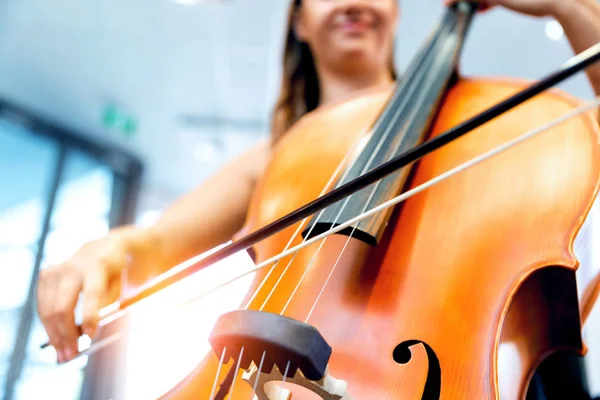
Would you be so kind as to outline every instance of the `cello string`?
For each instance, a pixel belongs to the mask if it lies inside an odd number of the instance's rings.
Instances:
[[[600,104],[600,97],[597,98],[575,110],[560,117],[555,121],[553,121],[537,129],[523,135],[496,148],[473,159],[468,162],[470,165],[461,170],[465,169],[480,162],[488,159],[511,147],[535,136],[539,133],[552,128],[552,127],[561,123]],[[357,225],[355,225],[339,256],[329,274],[304,322],[307,324],[326,287],[344,252]],[[489,157],[482,157],[487,155],[485,154],[489,154]]]
[[[244,346],[242,346],[236,366],[235,371],[233,375],[232,383],[230,389],[229,398],[227,399],[231,400],[234,393],[235,384],[237,379],[236,380],[240,367],[240,366],[242,359],[244,350]]]
[[[358,135],[349,150],[341,161],[321,192],[319,196],[322,196],[333,184],[336,178],[341,172],[343,167],[349,159],[350,155],[354,154],[359,149],[362,142],[371,135]],[[247,310],[269,278],[280,261],[276,261],[265,276],[244,308]],[[289,248],[301,230],[304,226],[308,219],[306,217],[300,224],[285,246],[284,250]],[[266,353],[266,351],[264,351],[257,373],[253,390],[254,394],[255,393]],[[221,358],[214,383],[213,392],[215,390],[223,360],[223,358]],[[342,178],[344,180],[348,172],[345,172]],[[325,210],[321,210],[318,216],[322,215]],[[262,311],[264,303],[260,310]]]
[[[253,390],[251,396],[251,400],[254,398],[254,394],[256,393],[256,389],[257,389],[260,376],[262,367],[263,365],[266,354],[266,349],[263,353],[258,369],[253,387]]]
[[[501,153],[537,135],[595,107],[600,106],[600,95],[594,99],[567,113],[553,121],[549,122],[522,135],[510,141],[498,146],[443,173],[434,178],[379,205],[362,214],[355,217],[325,232],[272,257],[262,262],[233,278],[198,293],[192,298],[184,301],[161,312],[168,315],[173,309],[185,306],[192,303],[216,290],[257,271],[265,268],[278,260],[287,256],[324,238],[353,225],[357,222],[370,217],[375,214],[400,203],[417,194],[469,168]],[[116,333],[100,341],[78,354],[75,358],[92,353],[105,346],[104,342],[109,340],[114,342],[115,338],[133,329],[127,328]],[[153,311],[154,315],[161,313]]]
[[[388,112],[393,106],[394,112],[386,127],[382,138],[380,138],[378,143],[370,158],[360,174],[365,173],[372,163],[377,154],[378,155],[382,145],[393,130],[394,125],[404,110],[411,104],[409,102],[413,94],[420,86],[425,78],[426,74],[422,73],[417,78],[407,79],[404,90],[396,90],[388,104]],[[446,25],[432,35],[430,45],[423,47],[415,58],[421,61],[412,63],[406,73],[407,76],[413,76],[418,72],[423,70],[427,71],[427,65],[431,64],[431,58],[435,56],[437,47],[441,38],[447,31],[451,31],[458,22],[456,20],[453,25]],[[298,252],[296,252],[285,268],[272,288],[260,308],[260,311],[262,311],[281,281],[295,259]],[[312,259],[306,268],[297,286],[301,283],[313,263],[325,242],[325,239],[316,251]],[[347,196],[330,227],[335,226],[349,201]],[[308,238],[317,225],[319,219],[325,210],[321,210],[319,216],[315,219],[315,223],[310,228],[306,236]],[[372,129],[372,132],[376,132],[383,123],[382,119],[378,119]],[[341,181],[345,179],[351,168],[357,160],[355,159],[351,166],[347,168],[344,176]],[[377,189],[381,181],[375,184],[371,195],[369,201]],[[283,311],[279,314],[283,314],[289,303],[290,299],[288,299]],[[445,18],[451,18],[448,13]],[[307,238],[303,238],[303,243],[306,239]],[[269,273],[273,270],[274,266]]]
[[[337,266],[341,259],[341,258],[345,251],[347,246],[350,242],[351,236],[355,229],[356,225],[353,228],[351,233],[345,243],[328,275],[324,283],[321,288],[321,289],[314,302],[304,322],[308,323],[309,320],[326,287]]]
[[[288,360],[283,376],[282,382],[285,383],[286,381],[288,372],[290,367],[291,361],[292,360]]]
[[[371,135],[371,133],[364,135],[362,134],[357,136],[349,150],[338,164],[334,172],[318,196],[322,196],[334,183],[337,176],[341,173],[343,168],[349,160],[351,155],[355,155],[358,150],[362,148]],[[244,309],[248,309],[279,263],[279,260],[273,264],[273,265],[265,276],[244,308]],[[306,217],[300,224],[285,246],[284,250],[286,250],[292,245],[294,240],[298,235],[308,220]],[[266,352],[264,351],[256,377],[253,392],[256,392],[256,387],[261,371]],[[353,157],[349,168],[348,166],[341,179],[345,179],[350,170],[352,165],[356,162],[357,157]],[[214,384],[216,384],[218,380],[219,372],[217,374]],[[298,253],[297,251],[290,262],[290,265]],[[322,209],[319,214],[319,217],[326,211]],[[260,309],[261,312],[266,302],[265,301]],[[220,362],[219,369],[222,367]]]
[[[412,99],[414,93],[424,82],[427,74],[422,74],[415,81],[410,82],[409,92],[402,97],[400,104],[392,115],[391,121],[387,125],[382,136],[377,143],[367,162],[361,170],[360,176],[369,170],[381,152],[384,144],[388,138],[395,130],[394,128],[396,123],[405,110],[409,105],[408,99]],[[312,266],[328,238],[326,237],[321,242],[308,264],[304,269],[303,273],[298,281],[280,313],[280,316],[284,314]],[[261,306],[259,311],[262,311],[275,291],[282,279],[289,269],[299,252],[300,251],[296,251],[280,275],[278,279]],[[379,180],[372,188],[368,198],[361,212],[363,214],[383,181]],[[349,202],[350,196],[345,199],[331,225],[330,229],[337,224]],[[388,158],[392,157],[399,149],[409,131],[405,130],[403,134],[397,139],[395,145]],[[337,265],[352,236],[358,225],[358,221],[353,228],[337,260],[332,269],[332,272]],[[317,225],[318,221],[325,209],[320,212],[315,222],[310,228],[306,236],[302,241],[305,242]],[[354,157],[351,167],[347,167],[341,180],[345,179],[357,161],[359,157]],[[426,96],[426,90],[420,90],[417,99],[418,102],[422,102]],[[412,101],[413,110],[408,120],[412,121],[415,117],[419,107],[415,107]],[[272,272],[277,264],[275,264],[268,273]],[[285,375],[287,375],[287,368],[289,368],[289,360],[288,362]],[[254,392],[256,391],[256,383],[259,381],[255,381]],[[286,247],[293,241],[293,237]],[[299,233],[299,228],[295,233]],[[311,309],[314,309],[314,303]],[[344,163],[340,163],[339,167]]]
[[[221,355],[216,375],[213,384],[212,390],[209,399],[212,400],[215,393],[221,369],[223,365],[224,358],[226,351],[226,347],[224,347]]]
[[[307,324],[313,312],[323,293],[325,288],[329,282],[329,281],[341,259],[347,247],[351,240],[353,234],[358,226],[358,221],[353,227],[347,239],[336,260],[327,277],[320,290],[318,295],[315,300],[304,322]],[[369,198],[361,212],[364,213],[371,199]],[[292,297],[295,293],[295,290],[292,295]]]
[[[259,310],[262,311],[268,302],[281,281],[289,269],[299,252],[295,252],[276,282],[263,302]],[[361,172],[361,174],[364,173],[380,150],[380,148],[392,129],[388,127],[395,122],[399,113],[399,112],[393,115],[392,123],[388,125],[383,137],[376,146],[376,150],[372,153],[368,162]],[[317,225],[319,219],[325,211],[323,208],[315,220],[315,223],[310,227],[305,239],[303,238],[302,243],[306,241]],[[349,197],[344,200],[331,226],[332,228],[338,220],[348,203]],[[348,175],[355,164],[358,160],[358,157],[355,157],[350,165],[346,169],[341,179],[342,182]],[[406,107],[410,96],[404,96],[402,99],[398,109],[402,110]],[[392,104],[399,100],[400,91],[396,91],[390,103]],[[418,80],[410,85],[413,93],[420,81],[420,80]],[[379,122],[373,127],[372,132],[376,132],[382,122]],[[323,241],[315,253],[315,257],[321,249],[325,241]],[[308,266],[305,270],[302,279],[312,264],[312,259]],[[309,219],[305,218],[303,223]],[[295,238],[294,236],[290,241],[290,242]],[[272,267],[270,273],[275,266]],[[299,232],[297,231],[295,235]]]
[[[409,91],[400,99],[401,101],[392,115],[391,121],[387,125],[383,134],[360,173],[361,175],[367,172],[381,151],[384,144],[390,134],[394,132],[394,127],[401,115],[410,104],[408,99],[411,99],[414,92],[419,89],[422,83],[425,78],[426,74],[421,74],[418,78],[410,82]],[[326,241],[326,237],[320,244],[308,264],[305,268],[302,275],[296,284],[295,288],[279,315],[284,314],[291,301],[316,259]],[[263,304],[261,311],[277,287],[279,283],[290,267],[298,252],[297,251],[282,273]],[[349,202],[350,196],[345,198],[343,203],[331,224],[329,229],[333,228],[339,221],[342,214]],[[374,184],[368,199],[366,204],[368,204],[381,184],[381,180]],[[406,132],[399,139],[392,153],[395,153],[401,144]],[[306,237],[308,238],[317,224],[318,218],[310,229]],[[424,62],[429,61],[427,58]],[[423,89],[420,93],[424,93]],[[308,240],[305,237],[304,241]],[[349,172],[350,168],[346,170]]]
[[[420,89],[416,99],[412,99],[412,93],[404,98],[411,99],[412,110],[407,111],[411,113],[405,119],[407,124],[414,121],[419,111],[428,94],[427,89],[421,88],[423,80],[430,75],[423,73],[412,87],[413,90]],[[389,134],[395,131],[394,125],[404,111],[406,107],[397,110],[391,123],[389,123],[383,136],[360,174],[366,173],[371,166],[378,155]],[[320,246],[316,251],[288,299],[280,315],[284,314],[312,265],[315,261],[327,238],[322,241]],[[339,262],[352,237],[358,226],[358,221],[353,227],[327,279],[328,280]],[[364,213],[371,202],[376,192],[383,180],[379,180],[373,187],[360,213]],[[398,138],[392,150],[385,161],[391,160],[402,145],[402,141],[408,132],[407,128],[402,136]],[[427,72],[431,72],[436,60],[434,57],[424,68]],[[332,228],[338,222],[344,207],[341,208],[330,228]],[[446,28],[452,30],[453,26]],[[312,308],[314,309],[314,303]]]
[[[438,40],[440,36],[439,31],[431,38],[432,46],[421,49],[416,58],[422,57],[424,59],[420,63],[412,64],[407,72],[407,76],[413,74],[422,66],[420,64],[425,62],[427,56],[431,54],[433,46]],[[401,99],[400,95],[404,93],[399,90],[395,90],[388,104],[391,105],[400,100],[401,102],[397,108],[404,108],[410,96],[404,95]],[[282,273],[259,310],[262,311],[270,298],[273,292],[278,285],[290,266],[293,262],[296,256],[296,252]],[[356,142],[354,143],[353,148],[358,144],[364,143],[363,148],[369,138],[381,125],[382,121],[378,120],[370,130],[371,134],[365,137],[359,136]],[[248,309],[249,305],[254,301],[258,293],[265,283],[267,278],[271,275],[274,269],[278,265],[278,261],[269,271],[267,275],[263,280],[244,309]],[[333,183],[333,179],[340,173],[339,169],[341,169],[349,154],[354,151],[348,153],[332,177],[319,196],[322,196]],[[301,225],[294,233],[283,251],[287,250],[302,228],[308,219],[308,217],[303,220]],[[355,156],[340,179],[342,181],[346,178],[350,171],[357,161]],[[315,223],[309,230],[306,236],[309,237],[316,225]],[[317,222],[326,209],[322,209],[316,218]],[[341,208],[343,209],[349,199],[344,199],[344,204]],[[416,84],[412,82],[412,87]]]
[[[302,275],[296,284],[294,289],[290,295],[280,314],[280,316],[284,314],[306,276],[317,258],[317,257],[328,238],[327,236],[322,241],[304,270]],[[373,187],[369,196],[369,197],[365,203],[365,206],[361,212],[364,212],[380,185],[381,181],[378,181]],[[358,221],[353,228],[338,258],[338,262],[358,225]],[[339,220],[343,211],[347,204],[346,201],[336,216],[333,223],[331,224],[330,229],[334,227]],[[379,147],[372,155],[367,164],[361,172],[362,175],[370,166],[372,159],[376,157],[374,155],[379,151]],[[282,274],[283,276],[289,267],[289,264]],[[316,227],[315,223],[311,228]],[[401,139],[398,144],[398,146],[400,145]],[[385,142],[381,139],[381,143]],[[337,260],[336,262],[334,269],[337,264]],[[294,253],[298,255],[298,252]],[[310,231],[309,233],[308,238],[310,235]],[[398,149],[396,148],[394,152]]]
[[[327,183],[321,192],[319,196],[324,195],[334,182],[336,178],[342,171],[343,167],[351,155],[355,155],[357,150],[362,147],[366,141],[371,135],[371,133],[364,136],[363,135],[359,135],[348,152],[339,164]],[[255,290],[253,295],[247,303],[245,309],[249,308],[272,273],[279,263],[279,259],[271,268],[256,290]],[[308,220],[308,218],[304,218],[288,242],[284,249],[285,252],[293,242]],[[356,157],[354,157],[346,170],[341,177],[342,180],[346,178],[350,169],[356,161]],[[325,212],[325,208],[319,212],[317,219]],[[267,300],[261,305],[260,310],[261,312]],[[290,263],[292,263],[295,258],[297,253],[295,253]],[[280,277],[276,284],[281,280],[281,275]]]
[[[298,250],[293,254],[292,258],[288,263],[280,275],[277,281],[271,289],[268,295],[261,306],[259,311],[262,311],[268,302],[283,278],[288,271],[300,250]],[[326,237],[321,243],[303,273],[297,285],[298,287],[302,281],[315,260],[317,255],[322,248],[326,240]],[[330,229],[336,224],[349,201],[349,197],[343,200],[344,201],[332,223]],[[325,211],[325,209],[320,211],[320,213],[315,222],[310,228],[305,238],[303,238],[302,243],[306,242],[310,235],[317,225],[319,219]],[[378,151],[384,140],[380,140],[380,143],[378,143],[376,151],[372,153],[368,163],[369,165]],[[346,178],[351,169],[351,165],[344,173],[342,180]],[[283,315],[291,298],[289,298],[280,314]],[[362,168],[361,174],[365,172],[368,167],[368,165]],[[352,167],[358,159],[354,158]],[[379,186],[379,181],[375,186],[374,190]],[[307,218],[303,221],[309,220]]]
[[[354,233],[358,226],[359,222],[353,225],[352,229],[345,242],[324,283],[307,316],[304,323],[307,323],[315,308],[317,303],[320,299],[323,292],[341,259],[346,249],[352,238]],[[361,211],[361,214],[365,212],[373,197],[378,186],[381,182],[381,179],[374,188]],[[289,299],[281,314],[283,314],[285,310],[289,304],[296,293],[300,285],[301,280],[294,290]],[[402,143],[398,143],[391,156],[398,150],[398,146]],[[304,278],[304,274],[301,279],[302,280]],[[313,261],[315,258],[313,256]],[[311,262],[312,265],[312,259]]]

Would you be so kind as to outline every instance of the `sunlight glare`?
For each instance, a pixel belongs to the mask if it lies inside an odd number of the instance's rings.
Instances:
[[[188,305],[170,310],[167,319],[159,318],[140,329],[131,332],[126,345],[127,378],[125,380],[125,399],[156,398],[163,394],[174,386],[196,367],[211,350],[208,339],[213,326],[220,315],[229,311],[239,308],[254,278],[254,272],[223,287]],[[135,316],[130,322],[140,323],[140,319],[151,320],[157,305],[164,307],[189,299],[196,293],[204,291],[253,267],[254,263],[246,252],[240,252],[197,273],[183,282],[176,284],[144,301],[144,307],[148,306],[148,312],[140,312],[139,318]],[[213,250],[197,258],[204,257]]]

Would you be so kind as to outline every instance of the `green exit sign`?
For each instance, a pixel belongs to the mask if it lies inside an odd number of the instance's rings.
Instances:
[[[135,135],[138,125],[136,119],[129,113],[118,106],[113,104],[109,104],[103,109],[102,116],[102,123],[105,129],[116,132],[118,132],[127,137],[131,137]]]

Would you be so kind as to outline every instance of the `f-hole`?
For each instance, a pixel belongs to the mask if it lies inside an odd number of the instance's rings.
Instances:
[[[438,357],[430,346],[425,342],[418,340],[409,340],[401,343],[396,346],[392,354],[394,361],[402,365],[409,363],[412,357],[410,347],[419,344],[423,345],[426,350],[428,361],[428,371],[427,378],[421,400],[439,400],[441,391],[441,369]]]

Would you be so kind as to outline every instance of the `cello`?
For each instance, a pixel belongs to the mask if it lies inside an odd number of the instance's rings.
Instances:
[[[476,6],[463,1],[450,8],[410,66],[404,79],[393,88],[372,91],[306,115],[276,144],[271,161],[254,194],[245,227],[249,235],[196,264],[164,275],[118,304],[119,311],[234,252],[249,248],[258,271],[240,309],[220,316],[210,338],[213,352],[206,355],[190,375],[162,397],[166,399],[421,399],[523,399],[535,368],[550,354],[565,349],[584,354],[580,330],[599,290],[591,282],[579,302],[575,273],[579,266],[572,245],[597,195],[600,179],[600,129],[591,111],[597,102],[583,106],[565,93],[545,90],[598,58],[599,48],[565,65],[561,71],[536,84],[506,79],[465,78],[458,73],[457,61]]]

